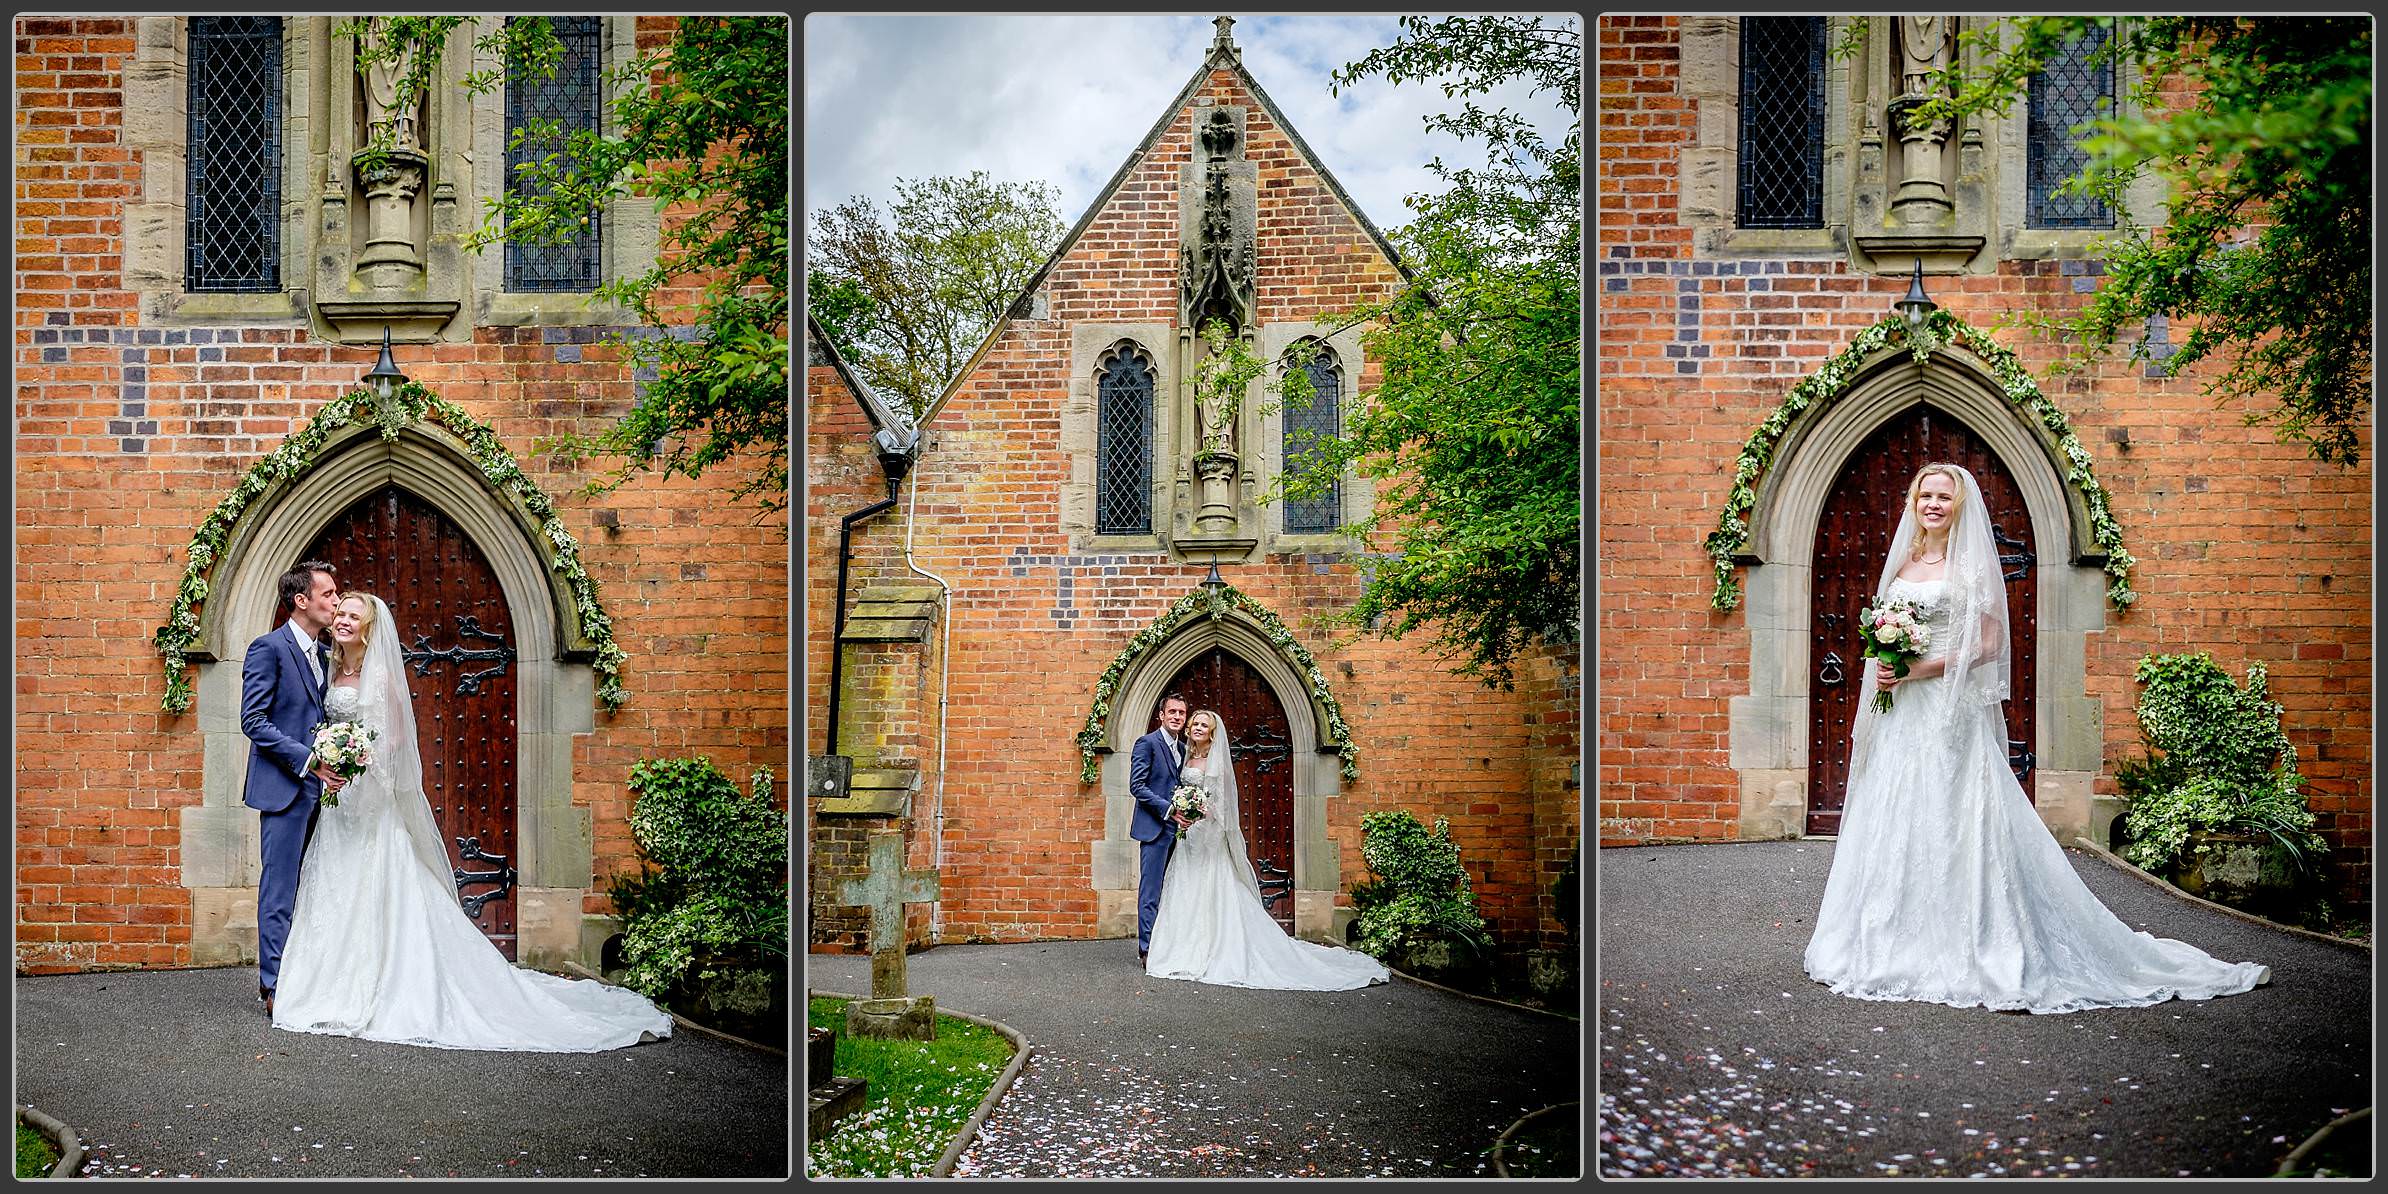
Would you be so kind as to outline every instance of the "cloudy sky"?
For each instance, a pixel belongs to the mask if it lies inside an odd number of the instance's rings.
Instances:
[[[886,16],[811,14],[803,23],[804,149],[803,205],[807,214],[865,194],[886,208],[896,180],[984,171],[1002,182],[1047,181],[1059,189],[1061,223],[1072,226],[1199,65],[1215,32],[1211,16],[996,15]],[[1408,222],[1403,195],[1440,189],[1424,166],[1439,154],[1452,166],[1480,164],[1478,148],[1422,129],[1423,114],[1459,108],[1432,82],[1387,83],[1379,76],[1330,96],[1330,73],[1399,37],[1398,19],[1390,16],[1239,16],[1231,32],[1251,73],[1372,221],[1386,230]],[[1551,94],[1529,97],[1524,84],[1512,84],[1474,100],[1488,110],[1504,107],[1533,119],[1551,143],[1563,135],[1569,118]]]

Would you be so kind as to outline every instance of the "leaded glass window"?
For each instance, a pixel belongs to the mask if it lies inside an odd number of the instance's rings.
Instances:
[[[1737,223],[1744,228],[1822,228],[1825,20],[1820,17],[1746,17],[1741,18],[1741,39]]]
[[[2112,113],[2114,85],[2112,60],[2091,61],[2105,47],[2109,34],[2103,26],[2093,26],[2058,50],[2028,82],[2027,180],[2029,226],[2040,228],[2112,228],[2115,220],[2108,204],[2097,196],[2056,193],[2058,187],[2082,170],[2089,159],[2070,132],[2075,126]]]
[[[506,166],[509,191],[519,196],[532,194],[534,184],[518,172],[518,166],[554,155],[565,158],[569,136],[576,131],[598,132],[600,99],[601,18],[596,16],[554,16],[547,18],[562,48],[554,73],[542,79],[510,66],[506,94]],[[529,244],[508,240],[505,247],[505,289],[517,292],[589,291],[599,284],[602,211],[586,212],[586,227],[561,244]],[[532,121],[553,121],[552,137],[530,136]]]
[[[1151,488],[1156,380],[1156,371],[1149,357],[1134,343],[1124,340],[1107,351],[1097,366],[1098,422],[1096,532],[1100,534],[1150,533],[1152,526]]]
[[[1282,457],[1287,475],[1298,473],[1321,440],[1338,435],[1342,372],[1331,349],[1319,344],[1304,366],[1315,395],[1306,408],[1287,403],[1282,414]],[[1338,476],[1319,497],[1284,501],[1284,531],[1289,534],[1332,532],[1341,523],[1340,480]]]
[[[186,289],[193,292],[252,292],[279,290],[282,75],[282,21],[270,16],[190,17],[187,62]]]

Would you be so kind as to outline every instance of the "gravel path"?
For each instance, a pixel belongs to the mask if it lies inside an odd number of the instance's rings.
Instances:
[[[1833,854],[1830,841],[1602,850],[1599,860],[1600,922],[1598,1010],[1599,1170],[1605,1175],[2268,1176],[2292,1148],[2339,1113],[2370,1104],[2371,955],[2272,930],[2181,902],[2094,857],[2068,850],[2077,871],[2106,905],[2135,928],[2187,941],[2225,959],[2262,961],[2274,970],[2272,983],[2238,996],[2058,1015],[2011,1015],[1931,1004],[1860,1001],[1837,996],[1805,977],[1800,963]]]
[[[682,1030],[667,1040],[596,1054],[485,1052],[426,1048],[274,1030],[255,999],[255,969],[241,968],[16,977],[16,1098],[77,1128],[91,1152],[85,1176],[251,1177],[602,1177],[789,1176],[789,1060]]]
[[[909,985],[944,1006],[1001,1021],[1023,1031],[1035,1049],[1030,1061],[957,1165],[955,1176],[1488,1176],[1492,1141],[1525,1111],[1581,1098],[1582,1034],[1577,1022],[1475,1001],[1402,981],[1346,992],[1257,991],[1145,977],[1127,940],[938,946],[909,958]],[[814,989],[857,994],[869,988],[867,957],[817,954],[806,958],[807,982]]]

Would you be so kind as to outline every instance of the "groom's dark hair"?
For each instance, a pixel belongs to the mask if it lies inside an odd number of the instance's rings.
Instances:
[[[1167,704],[1173,701],[1186,705],[1191,710],[1191,702],[1182,693],[1172,692],[1164,696],[1156,707],[1156,714],[1165,709]]]
[[[318,572],[336,577],[336,571],[330,563],[317,560],[309,560],[298,563],[289,571],[282,575],[279,581],[280,611],[285,617],[291,613],[293,599],[305,595],[311,590],[313,574]]]

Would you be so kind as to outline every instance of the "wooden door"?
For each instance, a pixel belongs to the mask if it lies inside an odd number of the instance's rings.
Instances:
[[[361,500],[333,521],[309,548],[308,557],[334,564],[341,590],[372,592],[390,607],[399,646],[408,666],[426,793],[447,847],[460,904],[509,960],[516,957],[516,716],[515,649],[509,612],[497,579],[481,552],[455,524],[422,498],[392,485]]]
[[[2010,762],[2029,797],[2035,757],[2033,702],[2036,655],[2036,559],[2028,513],[2013,478],[1983,440],[1952,415],[1924,403],[1900,415],[1875,432],[1851,457],[1826,498],[1816,540],[1810,650],[1810,758],[1806,832],[1823,835],[1837,834],[1848,779],[1849,741],[1863,673],[1855,626],[1857,614],[1873,594],[1914,473],[1927,462],[1951,462],[1971,470],[1981,488],[2005,571],[2013,643],[2011,695],[2005,710]]]
[[[1293,826],[1292,771],[1289,725],[1284,709],[1260,674],[1242,659],[1219,647],[1194,658],[1175,676],[1163,692],[1184,694],[1195,710],[1208,709],[1218,712],[1227,724],[1234,753],[1240,821],[1247,853],[1260,882],[1266,908],[1289,934],[1293,931]],[[1157,710],[1146,732],[1158,726]]]

